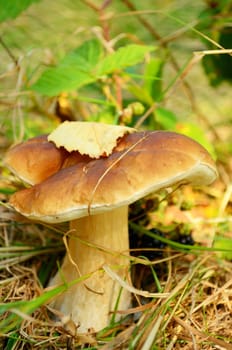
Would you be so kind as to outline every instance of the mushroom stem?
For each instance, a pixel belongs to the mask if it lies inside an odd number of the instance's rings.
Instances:
[[[129,263],[129,259],[121,254],[128,253],[129,248],[128,237],[128,207],[125,206],[102,214],[92,215],[75,220],[70,223],[69,251],[65,258],[61,269],[50,283],[52,285],[61,283],[63,280],[69,282],[81,276],[91,273],[91,277],[84,281],[76,284],[70,288],[64,293],[54,300],[53,307],[59,310],[66,315],[70,315],[76,324],[80,325],[79,331],[84,332],[91,328],[97,331],[107,326],[111,317],[110,312],[114,310],[117,301],[120,296],[118,309],[123,310],[127,309],[130,303],[130,293],[124,289],[120,295],[120,285],[112,280],[101,268],[104,265],[110,266],[112,269],[116,268],[116,272],[120,277],[124,279],[128,271]]]

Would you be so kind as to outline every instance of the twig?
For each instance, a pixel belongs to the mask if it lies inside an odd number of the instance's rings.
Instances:
[[[82,2],[95,11],[99,12],[100,8],[94,4],[94,3],[88,0],[81,0]]]
[[[103,269],[113,280],[118,282],[123,288],[134,294],[142,296],[146,298],[165,298],[169,297],[169,293],[152,293],[148,291],[144,290],[140,290],[136,288],[135,288],[127,283],[108,266],[107,265],[103,265]]]
[[[0,37],[0,43],[7,53],[14,63],[17,68],[18,68],[18,60],[14,55],[9,48],[5,43],[1,35]]]
[[[94,4],[88,0],[82,0],[83,2],[97,13],[102,31],[100,33],[95,30],[96,33],[100,39],[107,51],[110,53],[114,52],[113,45],[113,41],[111,41],[110,34],[110,28],[108,20],[109,18],[105,13],[105,9],[111,4],[112,0],[104,0],[101,6],[102,7],[98,7]],[[122,90],[121,81],[120,77],[116,74],[112,74],[114,75],[112,77],[115,84],[116,98],[116,106],[119,111],[123,110],[122,95]]]
[[[138,128],[139,128],[150,115],[151,114],[155,111],[157,107],[157,103],[156,102],[151,105],[151,106],[142,117],[140,117],[138,121],[136,123],[134,127],[137,129]]]
[[[162,37],[159,34],[147,20],[138,13],[136,8],[134,4],[129,0],[121,0],[131,11],[135,12],[135,14],[138,19],[154,38],[159,41],[162,41]]]
[[[208,340],[206,341],[211,342],[215,345],[219,345],[221,349],[230,350],[232,350],[232,345],[227,342],[223,341],[222,339],[218,339],[214,337],[207,334],[202,333],[204,332],[199,331],[182,320],[179,317],[175,316],[174,317],[175,321],[179,324],[191,334],[194,334],[201,338],[203,340]]]

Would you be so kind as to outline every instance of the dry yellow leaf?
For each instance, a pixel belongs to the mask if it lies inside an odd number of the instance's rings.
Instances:
[[[124,126],[107,124],[92,122],[80,122],[76,121],[72,122],[66,121],[61,124],[48,136],[48,140],[53,142],[57,147],[64,147],[68,152],[77,151],[82,154],[88,155],[93,158],[98,158],[102,156],[107,156],[111,154],[114,148],[117,144],[117,140],[126,134],[135,132],[136,130],[132,128]]]

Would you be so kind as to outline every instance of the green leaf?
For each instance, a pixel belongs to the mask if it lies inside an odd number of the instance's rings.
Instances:
[[[133,44],[131,44],[124,47],[119,48],[117,51],[105,57],[98,65],[96,71],[97,75],[100,76],[107,74],[109,74],[115,71],[123,69],[127,67],[132,66],[143,61],[146,54],[154,50],[154,47],[150,46],[145,46]]]
[[[152,105],[154,101],[153,102],[152,98],[144,88],[136,84],[128,84],[128,91],[129,91],[135,96],[137,100],[142,102],[150,106],[151,105]]]
[[[220,251],[218,251],[218,255],[222,258],[229,260],[232,260],[232,239],[227,237],[221,236],[216,236],[213,247]],[[227,251],[224,250],[227,249]],[[220,250],[221,248],[221,252]]]
[[[162,76],[163,60],[162,60],[158,58],[152,58],[148,63],[145,68],[144,77],[144,88],[154,101],[160,100],[160,98],[162,94],[162,82],[161,78]]]
[[[4,188],[0,187],[0,193],[7,195],[12,194],[17,190],[10,188]]]
[[[98,40],[94,39],[88,41],[65,56],[57,66],[46,70],[44,72],[35,84],[31,88],[38,92],[49,96],[53,96],[64,91],[71,91],[96,81],[103,75],[111,73],[114,71],[122,69],[135,64],[143,60],[146,53],[147,53],[155,49],[149,46],[131,45],[121,48],[114,53],[107,56],[102,60],[100,61],[102,53],[102,48]]]
[[[167,130],[172,130],[174,129],[177,122],[177,116],[171,111],[167,109],[160,107],[158,107],[155,112],[155,119],[162,127],[163,128]]]
[[[232,83],[232,59],[231,55],[227,54],[220,54],[218,55],[207,55],[203,58],[202,62],[205,72],[209,79],[212,86],[217,86],[224,81],[228,81],[226,82]],[[232,42],[232,28],[228,26],[228,27],[223,28],[219,34],[219,38],[218,40],[220,45],[225,48],[231,48]]]
[[[17,332],[11,334],[10,333],[9,338],[6,345],[5,350],[10,350],[14,349],[14,345],[17,343],[19,336]]]
[[[21,12],[25,10],[32,4],[36,2],[38,2],[41,0],[0,0],[0,22],[2,22],[9,19],[13,19],[17,17]]]
[[[49,96],[53,96],[58,94],[64,91],[69,92],[67,91],[72,91],[81,87],[94,81],[95,79],[91,77],[88,73],[85,73],[79,70],[74,67],[70,67],[64,66],[66,67],[62,67],[50,68],[46,70],[35,84],[31,88],[36,91],[42,94]]]
[[[69,66],[67,67],[74,66],[78,69],[78,70],[89,73],[95,66],[96,64],[99,60],[102,54],[102,47],[98,39],[93,39],[87,41],[83,44],[65,56],[61,61],[59,65],[60,67]]]
[[[96,80],[96,78],[93,74],[93,70],[96,64],[99,60],[101,56],[102,49],[98,40],[94,39],[86,42],[64,57],[59,64],[55,67],[46,69],[41,76],[37,81],[31,88],[36,91],[40,93],[44,94],[48,96],[53,96],[62,92],[63,91],[71,91],[79,88],[92,82]]]
[[[102,106],[95,115],[92,115],[91,120],[92,121],[96,121],[101,123],[112,124],[117,124],[117,115],[115,112],[115,108],[112,106]]]
[[[175,125],[175,131],[178,132],[182,133],[192,138],[198,142],[208,150],[208,151],[215,160],[216,158],[216,154],[215,149],[212,143],[209,142],[206,135],[205,136],[205,131],[197,125],[189,122],[180,122]]]

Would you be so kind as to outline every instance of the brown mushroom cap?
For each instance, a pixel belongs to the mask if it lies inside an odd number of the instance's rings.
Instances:
[[[63,149],[59,149],[52,143],[47,141],[47,135],[43,135],[28,140],[17,145],[13,147],[8,151],[4,160],[5,165],[16,175],[24,182],[32,185],[38,183],[42,182],[43,180],[57,172],[62,166],[63,163],[68,154],[68,152]]]
[[[24,182],[31,185],[37,184],[43,181],[47,178],[56,173],[61,169],[72,165],[82,161],[88,161],[92,159],[86,155],[82,155],[78,152],[68,152],[63,147],[59,148],[56,147],[53,142],[49,142],[47,135],[41,135],[16,145],[9,149],[4,160],[4,163],[9,170]]]
[[[96,214],[122,206],[127,205],[153,192],[176,184],[187,183],[198,185],[207,185],[213,182],[217,176],[217,172],[214,162],[206,150],[196,142],[186,136],[170,132],[156,131],[152,132],[138,132],[133,134],[125,135],[118,144],[113,153],[107,158],[102,158],[95,160],[81,160],[77,157],[76,163],[74,153],[71,165],[59,171],[42,182],[27,189],[19,191],[12,196],[10,202],[13,207],[22,214],[32,219],[48,222],[59,222],[76,219],[91,214]]]

